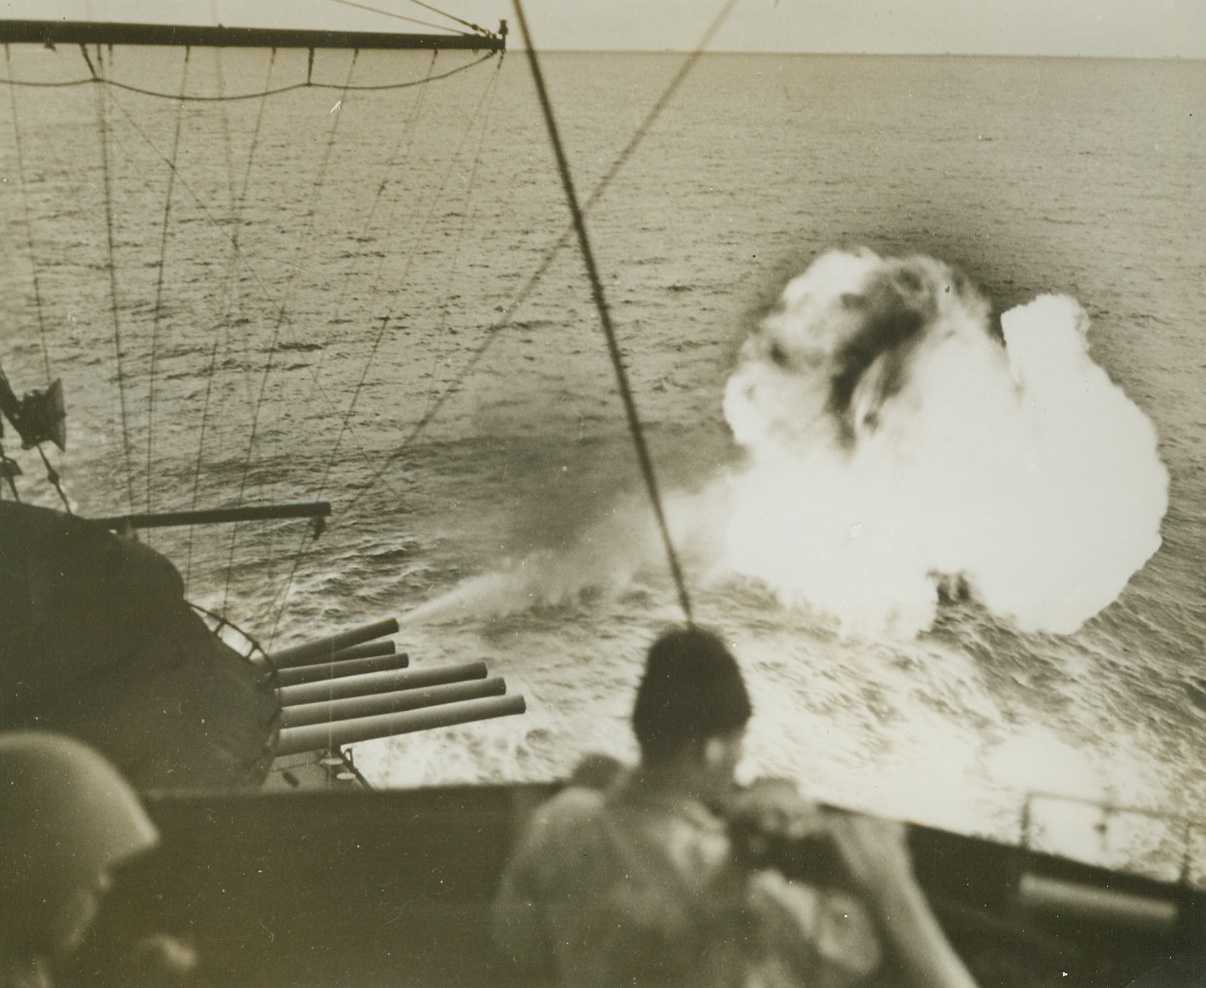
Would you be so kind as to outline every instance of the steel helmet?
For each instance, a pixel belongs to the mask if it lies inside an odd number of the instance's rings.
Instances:
[[[7,913],[44,903],[70,889],[94,883],[99,875],[155,845],[159,836],[134,790],[104,757],[77,740],[49,733],[15,732],[0,734],[0,900]]]

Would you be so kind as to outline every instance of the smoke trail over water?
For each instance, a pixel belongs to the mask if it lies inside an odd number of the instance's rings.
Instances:
[[[420,606],[403,619],[405,623],[452,620],[483,615],[503,617],[541,607],[573,605],[584,597],[625,591],[633,585],[643,567],[656,558],[657,537],[645,505],[633,497],[619,497],[610,505],[610,510],[590,521],[585,520],[565,545],[534,549],[489,572],[470,577],[446,593]]]
[[[864,250],[826,253],[785,287],[779,306],[744,344],[724,395],[723,410],[745,461],[693,494],[673,493],[666,500],[672,531],[696,582],[748,579],[769,589],[782,603],[832,616],[847,630],[909,637],[933,625],[941,595],[969,596],[1026,631],[1071,633],[1113,601],[1159,546],[1168,485],[1154,427],[1088,354],[1088,317],[1072,298],[1048,295],[1004,313],[997,328],[986,300],[960,273],[932,258],[887,259]],[[633,491],[576,528],[570,539],[523,555],[502,569],[471,578],[410,614],[411,622],[511,614],[542,606],[563,606],[595,593],[621,594],[665,569],[644,497]]]
[[[1167,505],[1167,472],[1157,456],[1155,428],[1088,355],[1088,317],[1072,298],[1046,295],[1002,315],[1000,335],[993,329],[987,302],[958,272],[931,258],[885,259],[864,251],[826,253],[785,288],[779,307],[746,342],[725,393],[724,412],[749,461],[732,479],[726,562],[733,570],[762,582],[786,603],[804,604],[835,615],[848,627],[914,633],[933,623],[940,590],[968,593],[1024,629],[1070,633],[1112,601],[1160,544],[1159,526]]]

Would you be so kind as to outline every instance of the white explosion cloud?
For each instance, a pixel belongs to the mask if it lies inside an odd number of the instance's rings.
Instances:
[[[748,454],[746,465],[732,477],[726,565],[763,583],[787,604],[804,604],[836,616],[845,627],[913,634],[932,625],[941,591],[965,592],[1025,630],[1071,633],[1111,602],[1160,545],[1159,525],[1167,507],[1167,472],[1157,455],[1154,426],[1088,355],[1088,317],[1072,298],[1046,295],[1001,316],[1002,339],[992,328],[988,303],[957,271],[931,258],[886,259],[864,250],[826,253],[784,289],[780,306],[745,343],[725,394],[724,411],[736,439]]]

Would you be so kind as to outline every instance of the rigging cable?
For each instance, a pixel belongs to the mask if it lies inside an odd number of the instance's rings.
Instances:
[[[34,241],[32,214],[16,96],[16,88],[10,88],[13,119],[14,147],[17,159],[18,175],[22,190],[22,197],[39,334],[46,382],[51,383],[51,375],[45,313]],[[61,476],[51,463],[41,443],[37,443],[36,447],[46,469],[46,477],[58,494],[68,515],[74,512],[61,484]],[[7,470],[7,464],[16,462],[8,459],[0,449],[0,468],[4,469],[14,495],[18,500],[15,479]],[[5,43],[6,66],[11,77],[12,71],[11,46]]]
[[[182,97],[178,94],[149,89],[97,76],[82,79],[56,82],[42,82],[24,81],[7,78],[0,79],[0,84],[38,88],[65,88],[100,83],[110,88],[119,89],[141,95],[172,101],[183,99],[190,102],[230,102],[282,95],[305,89],[323,89],[340,90],[345,93],[385,91],[408,88],[436,81],[440,81],[470,70],[496,56],[496,52],[490,51],[471,62],[458,66],[430,79],[370,85],[344,85],[309,80],[266,90],[217,96],[190,94]]]
[[[728,0],[707,28],[696,46],[683,62],[670,82],[582,206],[583,213],[588,213],[601,197],[647,135],[652,125],[656,121],[705,51],[714,36],[728,17],[738,0]],[[504,328],[512,319],[543,277],[560,251],[575,237],[575,226],[571,220],[551,249],[547,251],[542,262],[495,325],[495,329]]]
[[[442,194],[449,182],[461,153],[472,132],[473,122],[481,115],[482,125],[478,145],[465,194],[466,203],[470,201],[483,154],[484,145],[502,63],[501,59],[498,68],[474,109],[470,121],[450,159],[442,181],[433,196],[428,212],[414,237],[416,243],[421,241],[433,218]],[[325,468],[319,488],[320,492],[325,489],[336,459],[340,443],[345,433],[351,430],[351,419],[392,317],[386,314],[382,321],[347,409],[341,419],[341,428]],[[413,249],[406,254],[407,259],[399,279],[400,283],[406,284],[414,257]],[[273,631],[283,615],[289,586],[294,576],[292,571],[282,594],[280,608]],[[468,217],[462,214],[454,253],[459,253],[459,249]],[[381,280],[383,264],[379,263],[371,294]],[[453,276],[450,270],[449,279]]]
[[[13,501],[20,503],[21,499],[15,480],[19,467],[15,460],[8,457],[4,449],[2,440],[0,440],[0,477],[7,481],[11,489]]]
[[[299,266],[295,265],[290,272],[280,304],[253,414],[236,504],[241,505],[246,491],[262,408],[266,400],[269,381],[279,338],[286,316]],[[311,197],[307,215],[307,226],[298,244],[299,251],[312,238],[320,192],[324,182],[348,90],[345,86],[342,97],[331,114],[332,120],[327,139],[311,191]],[[238,524],[232,526],[231,543],[225,581],[223,611],[227,606],[234,565],[234,555],[237,544]],[[358,60],[359,50],[354,50],[345,83],[350,84]]]
[[[670,570],[678,592],[680,605],[689,624],[692,620],[692,609],[679,559],[670,534],[656,477],[612,321],[610,312],[581,209],[534,45],[531,38],[521,0],[513,0],[525,41],[529,63],[557,163],[568,205],[572,214],[582,256],[612,363],[644,481],[656,518]]]
[[[367,243],[374,239],[369,233],[386,189],[389,185],[391,165],[410,160],[413,143],[413,136],[416,124],[426,103],[427,88],[420,88],[397,139],[389,153],[385,157],[385,164],[359,233],[354,239],[359,243]],[[351,279],[360,259],[356,251],[348,250],[347,255],[348,262],[344,276],[339,280],[339,293],[334,304],[332,321],[337,321],[342,317]],[[321,353],[311,381],[311,393],[322,390],[318,374],[325,360],[326,352],[325,348]],[[383,251],[377,251],[377,266],[374,280],[368,294],[372,294],[381,281],[381,272],[386,256]],[[434,49],[427,70],[427,79],[432,78],[439,51]],[[390,230],[394,203],[391,208],[384,225],[385,230]],[[368,454],[361,448],[361,455],[368,461]]]
[[[452,30],[446,25],[436,24],[400,14],[384,10],[349,0],[330,0],[330,2],[366,11],[401,21],[440,30]],[[474,33],[488,33],[481,28],[461,19],[417,0],[411,0],[417,5],[423,7],[459,23],[474,29]],[[452,32],[460,36],[472,36],[470,32]]]
[[[8,457],[3,447],[4,425],[4,413],[0,410],[0,479],[7,480],[12,492],[13,500],[19,503],[21,500],[19,492],[15,482],[15,477],[20,474],[20,466],[16,461]],[[0,389],[11,393],[11,386],[0,364]]]
[[[227,331],[234,304],[238,268],[241,257],[239,243],[243,211],[249,186],[253,163],[261,134],[264,111],[268,100],[266,96],[260,100],[244,172],[241,190],[236,195],[233,176],[231,180],[231,253],[227,276],[223,314],[219,324],[220,330]],[[206,379],[193,482],[192,509],[198,506],[206,436],[218,355],[221,347],[222,333],[215,333]],[[187,549],[185,582],[187,586],[191,565],[194,529],[190,525]],[[272,48],[264,84],[266,89],[271,81],[278,49]],[[215,49],[220,90],[225,91],[225,81],[219,49]],[[223,118],[229,154],[229,128],[224,109]]]
[[[469,186],[466,191],[466,198],[470,197],[480,164],[483,146],[498,77],[496,73],[474,110],[469,128],[465,130],[460,142],[451,157],[443,179],[432,199],[432,203],[415,237],[416,242],[422,238],[433,218],[442,193],[448,185],[461,152],[471,133],[472,123],[482,112],[483,103],[487,106],[483,118],[482,131],[470,176]],[[387,316],[383,319],[343,419],[341,429],[323,475],[323,487],[329,477],[344,433],[348,428],[357,403],[382,342],[391,317]],[[400,279],[405,284],[414,255],[413,250],[407,253],[407,262]],[[458,251],[464,232],[466,217],[462,214],[457,243],[454,248],[454,256]],[[378,269],[378,283],[381,275],[381,265]]]
[[[409,0],[413,4],[467,27],[471,31],[455,33],[465,37],[476,35],[482,35],[493,38],[499,36],[494,33],[478,25],[449,13],[421,0]],[[418,24],[429,27],[451,30],[445,25],[436,25],[397,13],[349,0],[331,0],[331,2],[363,10],[383,16],[406,22]]]
[[[395,144],[386,158],[386,166],[369,207],[358,239],[366,241],[380,202],[389,183],[389,166],[395,162],[409,160],[412,147],[415,127],[425,105],[427,91],[425,87],[420,89],[418,98],[414,100],[408,116]],[[296,554],[288,577],[271,602],[276,614],[268,640],[274,640],[286,607],[289,591],[303,556],[305,535]],[[350,279],[346,274],[341,283],[341,290],[335,306],[335,317],[342,313]],[[345,430],[351,430],[350,411],[341,417],[341,430],[335,444],[336,451]],[[330,469],[335,457],[334,450],[319,485],[319,492],[325,489]],[[427,79],[432,78],[439,52],[434,49],[427,70]],[[383,252],[378,262],[374,288],[380,283],[384,257]],[[323,361],[320,357],[319,368],[315,368],[311,392],[319,386],[318,371]],[[349,272],[355,263],[355,256],[350,260]],[[387,230],[392,216],[392,208],[386,223]],[[409,138],[405,152],[401,154],[404,142]],[[368,459],[367,454],[361,449],[361,455]]]
[[[462,215],[449,276],[449,285],[451,285],[452,276],[459,258],[460,249],[472,201],[471,195],[477,176],[481,161],[489,119],[495,93],[493,88],[490,92],[490,102],[485,115],[478,147],[465,196],[466,212]],[[420,419],[430,421],[430,414],[433,406],[442,405],[441,396],[437,396],[433,402],[429,391],[428,402],[428,409]],[[500,58],[495,80],[501,75],[502,62]],[[445,329],[447,324],[442,324],[438,329]],[[432,378],[434,384],[434,372]]]
[[[189,196],[209,224],[222,233],[257,286],[265,299],[275,303],[271,293],[256,269],[249,264],[236,235],[226,231],[225,226],[213,213],[207,204],[185,179],[182,173],[177,171],[176,182]],[[171,167],[171,158],[158,148],[132,114],[116,98],[111,98],[111,102],[123,115],[127,124],[158,157],[166,166]],[[319,396],[329,407],[335,416],[341,412],[316,379],[315,388]],[[143,184],[150,191],[151,185],[144,178]],[[306,364],[306,369],[314,375],[314,368]],[[361,455],[367,459],[367,454],[361,449]],[[265,104],[261,103],[261,112]]]
[[[216,217],[205,202],[184,178],[178,170],[175,178],[180,187],[186,191],[207,222],[220,231],[231,244],[234,251],[262,293],[266,300],[274,302],[271,293],[258,273],[248,262],[239,245],[238,237],[234,234],[225,231],[223,222]],[[171,159],[158,148],[130,112],[114,98],[111,104],[123,113],[127,123],[151,150],[170,168],[172,164]],[[334,412],[338,412],[329,396],[319,385],[317,392]],[[144,180],[143,185],[150,191],[151,185]]]
[[[557,241],[547,250],[541,263],[512,301],[500,319],[489,327],[487,336],[425,415],[416,422],[402,442],[348,504],[348,508],[354,506],[363,492],[373,487],[390,467],[418,438],[448,400],[457,393],[479,364],[502,330],[506,328],[551,266],[554,259],[575,234],[572,220]],[[642,141],[705,50],[712,38],[734,7],[737,0],[728,0],[703,34],[700,41],[684,61],[672,80],[652,107],[633,136],[593,191],[583,208],[587,212],[603,194]]]
[[[74,514],[70,503],[61,484],[61,477],[48,458],[40,442],[36,446],[47,472],[47,480],[55,489],[63,503],[67,514]]]
[[[156,379],[158,338],[163,316],[163,293],[173,191],[176,174],[184,107],[182,100],[177,106],[174,134],[168,176],[162,225],[150,348],[147,412],[146,511],[152,512],[155,383]],[[180,90],[182,95],[186,90],[191,52],[191,48],[185,47]]]
[[[32,272],[34,295],[46,381],[50,384],[51,374],[46,332],[45,319],[38,269],[35,259],[33,228],[23,150],[15,88],[10,90],[13,119],[14,145],[18,169],[18,176],[22,189],[25,220]],[[5,43],[5,52],[7,71],[12,76],[11,46]]]
[[[415,5],[432,11],[463,25],[478,33],[491,34],[483,28],[471,22],[462,19],[437,8],[421,0],[409,0]]]
[[[135,507],[133,469],[121,341],[121,325],[116,267],[114,227],[108,121],[108,89],[102,86],[97,89],[97,110],[100,124],[105,215],[107,236],[108,262],[116,367],[125,460],[128,503],[132,512]],[[103,48],[97,47],[97,62],[101,71],[94,68],[85,46],[80,45],[81,51],[95,79],[102,79],[104,75]]]

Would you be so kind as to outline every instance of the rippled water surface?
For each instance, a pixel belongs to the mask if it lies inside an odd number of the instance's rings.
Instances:
[[[318,55],[313,77],[332,86],[222,103],[157,99],[117,87],[17,88],[0,100],[5,371],[19,390],[62,376],[70,409],[70,449],[56,461],[81,512],[329,498],[335,517],[317,542],[297,522],[153,536],[188,576],[191,594],[266,640],[296,640],[383,616],[413,617],[398,637],[415,664],[483,656],[529,699],[525,716],[356,747],[358,764],[384,785],[554,777],[590,748],[631,754],[625,719],[646,643],[680,612],[654,540],[607,354],[577,254],[564,250],[530,291],[526,286],[568,219],[525,64],[513,55],[422,87],[366,92],[343,87],[422,79],[467,64],[470,55]],[[738,346],[786,282],[826,248],[865,245],[884,255],[926,253],[961,268],[1000,312],[1047,291],[1075,296],[1091,316],[1090,354],[1155,425],[1171,484],[1162,546],[1116,601],[1072,635],[1026,634],[972,602],[943,606],[933,629],[910,639],[840,632],[826,616],[780,603],[766,588],[702,567],[706,553],[683,549],[696,616],[729,636],[748,671],[756,706],[750,761],[833,801],[1013,840],[1027,792],[1041,791],[1201,816],[1206,805],[1206,680],[1201,569],[1206,501],[1201,310],[1206,271],[1202,63],[950,58],[705,56],[590,213],[590,231],[670,514],[741,461],[720,408]],[[679,65],[677,55],[548,55],[545,66],[582,198],[601,181]],[[170,93],[245,93],[304,80],[304,55],[260,52],[117,52],[102,67],[113,79]],[[87,79],[79,52],[13,51],[10,74],[39,81]],[[1181,857],[1163,836],[1125,839],[1118,854],[1176,872]],[[23,494],[39,498],[40,464],[23,456]]]

